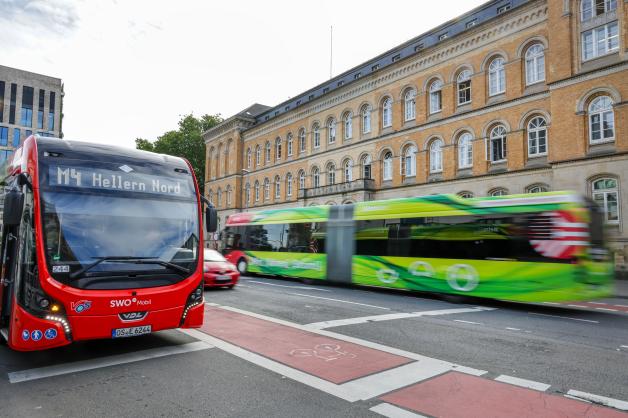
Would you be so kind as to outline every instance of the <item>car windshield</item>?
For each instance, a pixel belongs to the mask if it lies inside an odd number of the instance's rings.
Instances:
[[[227,260],[218,252],[214,250],[206,249],[204,251],[204,261],[213,262],[223,262]]]

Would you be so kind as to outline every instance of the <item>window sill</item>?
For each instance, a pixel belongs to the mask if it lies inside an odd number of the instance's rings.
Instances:
[[[538,153],[536,154],[528,154],[528,158],[531,159],[545,158],[547,157],[547,153]]]
[[[456,177],[461,178],[468,177],[472,177],[473,173],[472,172],[472,166],[468,166],[470,167],[460,167],[457,172]]]
[[[490,105],[495,103],[500,102],[506,99],[506,95],[505,92],[500,92],[502,93],[499,93],[492,95],[489,96],[486,102],[486,105]]]
[[[593,147],[593,146],[602,145],[615,142],[615,138],[614,137],[612,138],[605,139],[599,140],[594,140],[596,141],[591,140],[589,143],[589,145]]]

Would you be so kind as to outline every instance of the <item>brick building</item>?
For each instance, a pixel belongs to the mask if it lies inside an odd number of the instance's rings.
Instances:
[[[493,0],[276,106],[253,105],[203,134],[206,144],[206,195],[218,207],[221,225],[229,214],[243,210],[324,204],[342,204],[360,201],[453,192],[466,197],[571,189],[592,197],[604,207],[619,265],[628,254],[628,193],[623,185],[628,184],[628,0]]]
[[[62,137],[62,115],[63,85],[60,79],[0,65],[0,162],[5,161],[24,140],[33,133],[43,136]]]

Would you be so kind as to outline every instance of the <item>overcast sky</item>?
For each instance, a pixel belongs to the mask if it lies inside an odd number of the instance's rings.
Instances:
[[[196,115],[219,113],[228,117],[256,102],[273,106],[318,84],[329,78],[330,28],[333,24],[333,75],[338,74],[481,4],[485,0],[442,0],[438,1],[366,0],[346,2],[327,0],[312,2],[268,0],[211,1],[173,0],[0,0],[0,64],[61,78],[65,85],[63,130],[66,138],[116,144],[133,147],[135,138],[141,137],[153,140],[166,131],[176,128],[180,115],[192,112]]]

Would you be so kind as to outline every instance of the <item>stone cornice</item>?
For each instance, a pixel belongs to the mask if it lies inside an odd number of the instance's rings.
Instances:
[[[243,131],[253,126],[255,122],[255,118],[249,118],[236,115],[230,118],[216,126],[209,129],[202,134],[205,144],[207,144],[214,139],[230,131],[234,130],[238,130]]]
[[[628,61],[623,61],[623,62],[616,64],[612,66],[578,75],[574,76],[570,78],[551,83],[549,85],[550,90],[554,90],[573,85],[582,82],[592,80],[597,78],[607,76],[619,72],[628,70]]]
[[[370,79],[366,78],[364,82],[356,84],[352,83],[344,90],[340,89],[337,93],[307,107],[296,109],[287,115],[248,130],[243,135],[246,142],[270,133],[285,126],[331,108],[340,104],[397,81],[403,78],[427,69],[479,48],[492,44],[498,39],[504,38],[547,20],[548,8],[546,2],[537,2],[522,8],[517,14],[499,21],[490,23],[483,29],[481,25],[474,31],[470,31],[467,36],[459,38],[452,38],[450,42],[428,53],[401,62],[399,66],[393,67],[388,71]]]

